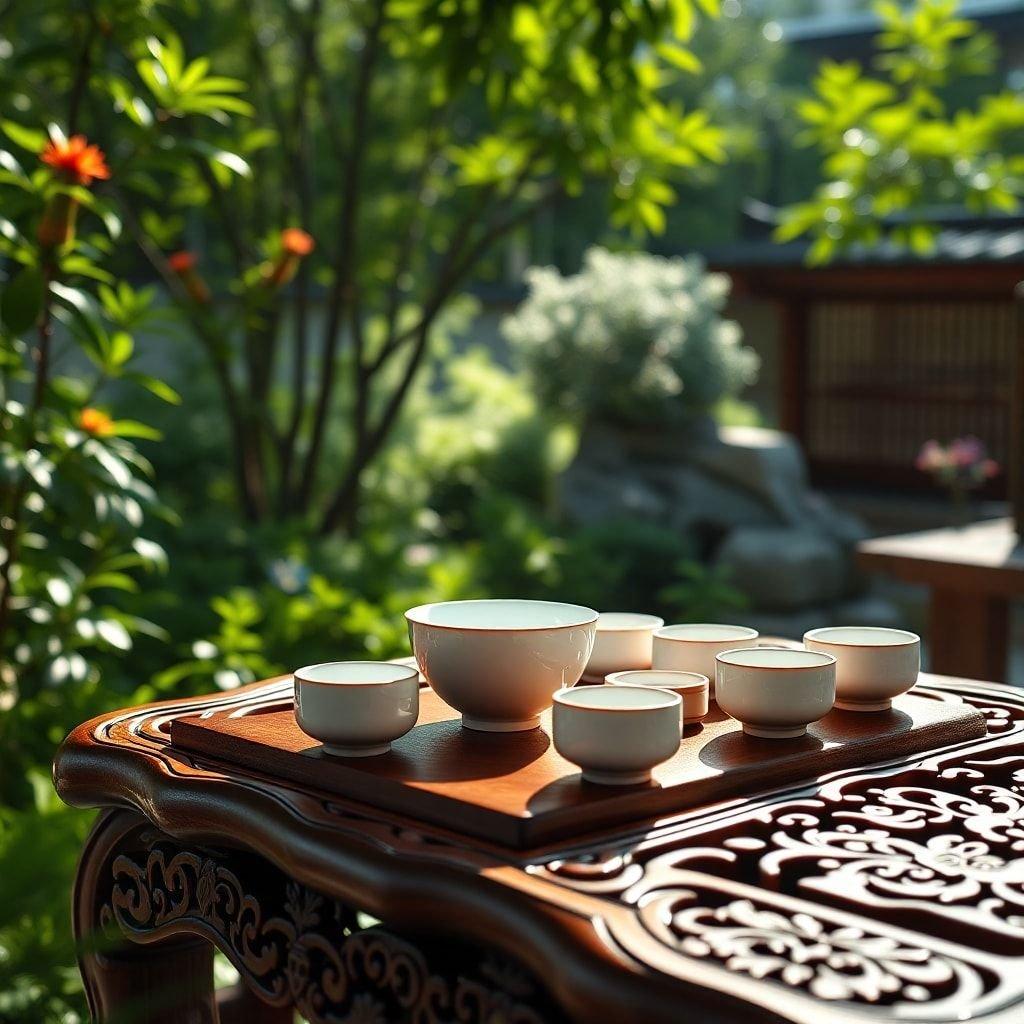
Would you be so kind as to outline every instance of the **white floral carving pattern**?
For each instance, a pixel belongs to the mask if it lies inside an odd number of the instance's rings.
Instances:
[[[718,960],[725,968],[759,979],[771,979],[803,989],[823,1000],[872,1003],[921,1002],[931,1000],[941,991],[955,991],[958,1001],[975,999],[985,990],[983,980],[974,968],[888,935],[871,933],[858,926],[837,924],[805,912],[787,913],[757,905],[750,899],[733,899],[716,907],[707,906],[708,894],[686,889],[661,892],[642,908],[645,922],[659,938],[693,957]]]
[[[992,784],[974,785],[966,794],[919,786],[872,787],[861,797],[847,793],[843,808],[833,813],[834,828],[823,828],[819,817],[803,812],[781,814],[775,820],[780,829],[771,836],[772,850],[761,858],[761,871],[774,877],[790,862],[813,860],[820,875],[802,880],[804,886],[877,906],[906,908],[914,903],[922,913],[955,906],[961,921],[1004,939],[1024,940],[1024,796],[1014,788]],[[993,767],[992,763],[974,760],[963,765],[972,776],[985,777],[976,767]],[[1024,765],[1023,756],[996,759],[1005,771],[1012,762]],[[1017,770],[1011,776],[1015,782],[1023,772]]]

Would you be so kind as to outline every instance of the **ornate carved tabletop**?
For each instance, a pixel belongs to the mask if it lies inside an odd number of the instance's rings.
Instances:
[[[148,1021],[216,1021],[210,974],[211,941],[226,953],[263,1004],[298,1008],[308,1020],[376,1024],[394,1020],[433,1021],[729,1021],[854,1022],[983,1020],[1019,1024],[1024,1012],[1024,692],[994,684],[925,676],[921,684],[941,699],[966,700],[986,715],[988,737],[877,766],[826,774],[810,785],[759,794],[532,850],[513,851],[265,777],[196,760],[168,745],[169,722],[176,716],[206,712],[245,714],[291,700],[288,680],[269,681],[230,694],[151,705],[102,717],[77,728],[57,755],[54,780],[65,801],[104,808],[82,857],[74,901],[75,931],[83,941],[81,965],[94,1018],[108,1021],[127,1005],[145,1005]],[[289,1017],[254,1009],[248,1024]]]

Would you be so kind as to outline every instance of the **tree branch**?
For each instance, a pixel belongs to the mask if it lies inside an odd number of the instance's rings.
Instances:
[[[345,477],[329,503],[320,525],[320,534],[330,534],[347,518],[351,519],[351,506],[356,505],[363,472],[383,445],[397,420],[410,387],[425,356],[431,328],[436,317],[450,296],[461,283],[479,258],[501,237],[527,221],[541,209],[562,194],[561,184],[555,181],[539,200],[492,224],[460,258],[457,254],[454,243],[445,262],[447,269],[442,272],[417,324],[413,329],[414,345],[398,386],[393,391],[375,425],[367,429],[361,445],[357,445]]]
[[[260,476],[260,468],[251,450],[236,388],[231,378],[230,365],[224,353],[224,335],[205,319],[160,250],[145,233],[131,206],[123,194],[111,188],[117,197],[125,224],[143,255],[158,274],[175,303],[185,315],[195,334],[208,355],[220,389],[232,435],[233,459],[237,491],[246,518],[254,522],[260,520],[264,504],[263,482]]]
[[[23,528],[22,515],[30,477],[26,467],[22,466],[18,483],[14,489],[12,506],[3,518],[3,526],[5,557],[0,568],[0,664],[4,664],[13,584],[11,576],[18,559]],[[43,265],[43,305],[37,325],[37,344],[34,350],[36,369],[31,398],[26,417],[26,452],[35,447],[36,420],[43,405],[49,380],[50,350],[52,339],[52,297],[50,286],[54,276],[54,266],[51,254]]]
[[[96,18],[90,8],[88,15],[88,26],[80,58],[78,62],[69,97],[67,132],[69,136],[77,133],[80,108],[88,85],[92,63],[92,50],[97,30]]]
[[[357,257],[356,232],[360,198],[361,173],[368,142],[369,97],[379,52],[380,35],[384,23],[386,6],[385,0],[376,0],[373,19],[367,29],[353,103],[353,126],[351,142],[344,165],[342,200],[338,226],[339,250],[335,268],[335,279],[330,293],[321,361],[321,385],[315,409],[311,436],[299,490],[300,507],[307,507],[315,485],[321,446],[335,386],[336,368],[335,363],[344,306],[351,298],[351,288]]]
[[[401,304],[402,280],[408,271],[417,242],[423,237],[427,218],[422,217],[423,201],[431,165],[439,154],[438,136],[440,124],[447,108],[446,104],[433,109],[428,127],[423,159],[414,178],[413,201],[403,236],[398,245],[398,251],[385,305],[385,344],[395,336],[397,319]]]
[[[310,277],[308,261],[302,260],[295,283],[293,309],[294,340],[293,345],[291,411],[280,447],[278,513],[282,518],[290,511],[293,499],[292,478],[299,432],[306,404],[308,353],[308,320]],[[293,173],[297,183],[299,214],[303,227],[310,228],[313,216],[313,186],[311,170],[314,165],[308,115],[309,88],[318,67],[316,56],[316,40],[320,24],[321,0],[313,0],[300,39],[300,71],[297,77],[295,103],[296,141],[293,151]]]

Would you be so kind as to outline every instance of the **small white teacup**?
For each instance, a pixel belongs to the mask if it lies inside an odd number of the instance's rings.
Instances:
[[[552,717],[552,737],[555,748],[562,757],[581,767],[584,780],[605,785],[631,785],[650,781],[652,769],[676,754],[680,744],[680,697],[672,692],[651,687],[584,685],[561,689],[554,694]]]
[[[878,711],[890,708],[892,699],[911,689],[916,682],[920,671],[920,638],[910,631],[881,627],[856,626],[815,628],[804,635],[804,645],[809,650],[826,652],[836,657],[836,708],[857,711]]]
[[[656,687],[672,691],[680,696],[682,703],[682,725],[698,722],[707,716],[709,708],[709,680],[707,676],[699,673],[654,669],[613,672],[606,677],[606,683],[610,685],[632,685]]]
[[[594,646],[584,674],[586,679],[603,680],[609,673],[638,669],[650,669],[652,660],[653,635],[655,630],[664,625],[664,620],[656,616],[638,613],[620,612],[601,612],[597,620]]]
[[[804,735],[807,725],[824,717],[833,707],[836,689],[836,658],[830,654],[814,651],[762,647],[725,651],[717,655],[717,700],[721,709],[741,722],[745,733],[764,738],[789,738]]]
[[[709,699],[715,699],[716,687],[716,654],[751,644],[759,637],[758,631],[748,627],[725,624],[672,624],[659,629],[654,632],[652,668],[692,672],[707,676],[710,682]]]
[[[352,661],[325,663],[304,667],[294,672],[295,718],[302,731],[323,743],[325,752],[336,756],[361,757],[386,753],[393,742],[411,730],[416,723],[419,711],[419,678],[416,668],[392,663]]]

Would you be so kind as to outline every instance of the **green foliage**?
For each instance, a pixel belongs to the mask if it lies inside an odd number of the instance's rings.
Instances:
[[[12,8],[0,28],[21,45],[11,68],[0,67],[1,116],[14,143],[38,153],[41,126],[89,120],[89,136],[108,140],[112,180],[105,192],[51,181],[48,186],[98,214],[112,236],[93,245],[133,244],[163,280],[216,374],[235,458],[233,486],[247,520],[317,519],[322,533],[355,524],[365,476],[385,444],[437,331],[439,316],[470,273],[486,273],[493,249],[543,207],[596,183],[607,195],[612,221],[638,235],[662,230],[676,183],[725,159],[724,138],[706,112],[672,94],[672,86],[701,67],[688,44],[699,23],[718,14],[716,0],[671,0],[657,4],[552,0],[491,5],[430,0],[333,0],[300,6],[220,0],[215,5],[154,7],[143,0],[103,0],[66,16],[62,0],[44,0],[31,15]],[[65,268],[103,281],[108,273],[83,250],[68,254]],[[32,191],[33,179],[9,153],[0,168],[12,189]],[[9,315],[24,320],[32,315],[30,279],[11,296]],[[282,230],[297,225],[311,234],[298,255],[282,247]],[[347,412],[350,437],[340,454],[327,427]],[[310,312],[314,284],[327,290],[327,318],[315,321]],[[325,450],[344,459],[344,472],[327,479]],[[165,252],[187,241],[197,251],[174,263]],[[100,354],[118,356],[128,352],[117,334]],[[353,350],[340,358],[342,333],[353,335]],[[10,239],[31,267],[31,246]],[[45,48],[32,47],[42,30]]]
[[[868,75],[857,63],[823,62],[815,83],[815,96],[798,107],[806,127],[803,138],[822,153],[822,176],[826,179],[811,199],[788,208],[775,236],[781,241],[811,235],[810,262],[821,263],[853,244],[875,244],[884,236],[923,255],[933,247],[934,227],[928,220],[927,206],[961,203],[974,211],[1015,211],[1024,189],[1024,97],[1008,91],[983,96],[974,109],[951,109],[943,90],[965,76],[985,75],[992,69],[996,51],[992,37],[956,14],[957,0],[920,0],[908,11],[889,1],[876,6],[885,26],[878,39],[877,76]],[[900,223],[887,229],[883,220],[899,216]]]
[[[553,481],[575,447],[573,428],[550,420],[531,380],[475,352],[452,358],[462,282],[494,272],[493,249],[544,205],[588,189],[603,193],[616,224],[637,234],[660,230],[679,181],[706,174],[724,158],[725,138],[698,103],[680,99],[680,85],[700,66],[688,43],[713,0],[594,4],[581,0],[491,5],[424,0],[159,4],[138,0],[0,5],[0,757],[0,873],[10,884],[0,925],[0,1020],[84,1020],[66,913],[67,893],[88,817],[56,803],[47,767],[60,740],[74,724],[118,706],[242,683],[315,660],[407,654],[403,609],[422,600],[491,594],[576,595],[606,607],[662,607],[678,615],[717,589],[684,591],[691,555],[686,540],[628,526],[573,533],[552,508]],[[350,481],[369,484],[358,541],[331,536],[346,510],[338,499]],[[302,226],[315,251],[290,250],[281,229]],[[47,885],[37,885],[40,850],[45,854]]]
[[[63,806],[53,792],[47,773],[33,769],[27,780],[31,785],[32,799],[24,809],[16,810],[0,806],[0,875],[4,880],[4,906],[0,921],[0,1021],[75,1024],[88,1020],[69,925],[69,884],[93,814]]]
[[[12,205],[12,228],[0,238],[0,254],[23,267],[0,287],[0,513],[3,541],[0,576],[0,735],[0,800],[19,805],[29,798],[26,768],[45,762],[70,723],[70,710],[90,709],[83,696],[95,690],[102,675],[116,690],[117,660],[131,650],[136,635],[163,636],[157,625],[125,608],[125,596],[137,592],[140,576],[165,568],[166,554],[144,533],[151,519],[169,516],[153,491],[151,466],[131,439],[157,439],[159,433],[139,419],[114,420],[100,404],[116,383],[133,384],[171,399],[173,390],[139,370],[134,336],[151,322],[152,289],[137,291],[108,272],[106,248],[76,231],[75,207],[67,205],[64,173],[40,166],[25,183],[13,185],[28,201]],[[64,217],[60,245],[47,241],[41,225]],[[100,210],[84,185],[75,185],[75,203],[94,213]],[[24,144],[38,142],[34,135],[6,128],[8,135]]]
[[[686,45],[698,23],[696,2],[677,0],[657,5],[613,4],[595,7],[589,0],[558,0],[500,5],[438,3],[434,0],[391,0],[390,16],[405,19],[400,30],[392,25],[392,51],[416,62],[423,71],[432,102],[442,107],[478,84],[492,125],[469,144],[459,143],[448,150],[464,184],[508,188],[535,161],[538,171],[554,172],[564,181],[570,194],[579,192],[587,176],[613,181],[613,220],[641,232],[662,230],[665,209],[676,197],[669,183],[682,170],[725,159],[721,133],[701,110],[688,110],[663,96],[665,83],[700,70],[700,61]],[[699,5],[707,15],[717,15],[716,0],[704,0]]]
[[[667,259],[640,254],[614,254],[597,248],[588,251],[582,272],[565,278],[552,268],[535,268],[528,272],[529,297],[503,325],[503,333],[531,369],[538,392],[549,406],[582,416],[652,427],[676,423],[708,410],[755,378],[758,362],[754,351],[741,347],[739,326],[719,316],[728,292],[728,278],[719,274],[706,274],[699,258]]]

